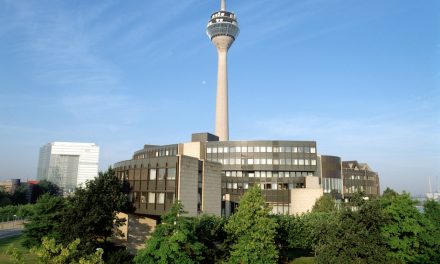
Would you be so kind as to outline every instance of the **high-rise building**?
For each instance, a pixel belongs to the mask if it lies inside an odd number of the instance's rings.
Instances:
[[[93,143],[56,142],[52,142],[45,145],[40,148],[38,171],[37,173],[39,181],[45,179],[58,185],[64,193],[72,192],[76,187],[84,183],[88,180],[94,179],[98,174],[99,150],[99,146]]]
[[[226,10],[226,5],[225,0],[221,0],[221,10],[212,14],[207,26],[207,34],[217,49],[218,55],[218,75],[217,86],[216,109],[216,115],[215,132],[221,141],[229,141],[228,107],[228,88],[227,65],[227,54],[229,49],[235,40],[239,33],[239,29],[237,19],[235,14]]]
[[[0,180],[0,191],[2,191],[10,193],[14,193],[17,188],[21,185],[21,180],[19,179],[9,179],[5,180]]]

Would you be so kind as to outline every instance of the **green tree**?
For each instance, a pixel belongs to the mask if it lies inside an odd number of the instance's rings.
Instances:
[[[385,223],[382,227],[382,233],[387,242],[389,252],[387,254],[389,262],[404,263],[427,263],[433,257],[429,247],[435,246],[435,241],[431,241],[432,235],[435,234],[431,222],[422,215],[415,207],[416,202],[411,199],[408,193],[399,194],[391,190],[387,189],[380,200],[386,217]]]
[[[195,221],[195,233],[197,241],[203,244],[204,248],[203,253],[203,259],[202,263],[220,263],[222,259],[224,259],[228,249],[228,244],[226,243],[227,237],[227,233],[223,230],[226,223],[226,219],[222,217],[219,217],[211,215],[203,215],[197,218],[193,218],[193,221]]]
[[[78,245],[80,245],[80,239],[77,239],[65,246],[61,244],[57,244],[54,239],[50,239],[45,236],[42,240],[41,246],[33,248],[32,251],[34,253],[38,256],[39,263],[44,264],[63,264],[67,263],[76,264],[104,264],[104,261],[102,260],[103,250],[99,248],[95,249],[97,250],[91,254],[84,256],[78,253]]]
[[[330,195],[322,195],[315,203],[315,204],[312,209],[312,212],[324,212],[329,213],[333,212],[337,209],[335,199]]]
[[[24,236],[23,244],[29,248],[39,246],[43,237],[56,238],[54,239],[60,240],[61,236],[60,227],[62,219],[65,209],[66,205],[64,199],[61,197],[55,197],[45,194],[38,199],[37,203],[33,207],[33,213],[32,215],[25,224],[23,232]]]
[[[197,241],[194,221],[183,216],[184,213],[182,204],[178,201],[172,206],[169,212],[162,217],[162,223],[157,226],[150,239],[146,240],[146,247],[138,252],[137,256],[134,259],[135,263],[142,264],[154,264],[158,263],[162,264],[175,263],[187,264],[198,263],[204,259],[202,255],[205,248],[201,243]]]
[[[416,262],[421,263],[440,263],[440,203],[433,200],[427,200],[424,204],[424,211],[422,223],[424,227],[424,231],[420,236],[420,251],[421,253],[419,257]]]
[[[126,196],[122,191],[122,184],[116,176],[114,171],[110,167],[106,173],[100,172],[97,178],[86,183],[85,187],[77,188],[73,196],[67,198],[67,206],[62,219],[59,232],[63,234],[62,241],[65,244],[79,238],[82,242],[79,248],[89,253],[98,247],[102,247],[112,235],[119,235],[117,227],[123,223],[123,219],[117,218],[117,213],[125,209],[127,205],[127,200]]]
[[[312,212],[296,216],[288,215],[280,215],[274,216],[277,221],[278,225],[276,240],[277,245],[279,245],[281,257],[284,261],[291,260],[297,257],[308,256],[312,256],[314,255],[313,251],[317,242],[321,236],[325,235],[323,227],[335,221],[337,210],[330,213],[326,212]]]
[[[380,225],[384,219],[380,205],[377,201],[366,201],[356,207],[347,207],[342,209],[333,220],[325,223],[321,222],[316,228],[318,238],[314,246],[316,254],[316,259],[318,263],[386,263],[386,251],[385,242],[381,234]]]
[[[10,199],[11,199],[12,204],[17,205],[23,204],[27,204],[29,202],[28,197],[28,191],[29,191],[28,187],[24,185],[19,185],[12,194]]]
[[[5,206],[10,205],[12,204],[9,193],[8,193],[1,188],[0,189],[0,207],[4,207]]]
[[[22,252],[19,251],[16,247],[10,246],[6,249],[5,253],[10,259],[13,264],[23,264],[25,263],[25,259]]]
[[[435,223],[440,230],[440,203],[434,200],[428,199],[424,204],[424,214],[428,219],[432,221],[432,222],[434,225]]]
[[[42,180],[37,184],[33,185],[31,188],[30,203],[35,203],[38,199],[41,196],[46,193],[48,193],[53,196],[61,195],[60,194],[60,188],[55,184],[47,180]]]
[[[105,253],[103,256],[104,259],[106,264],[132,264],[134,256],[130,254],[130,253],[126,248],[122,247],[112,246],[114,247],[106,247],[105,250],[106,255]]]
[[[269,216],[270,210],[267,205],[260,189],[257,185],[247,191],[242,197],[237,210],[230,218],[226,224],[225,229],[231,239],[232,244],[228,263],[277,263],[279,255],[278,249],[275,243],[277,224],[275,220]]]

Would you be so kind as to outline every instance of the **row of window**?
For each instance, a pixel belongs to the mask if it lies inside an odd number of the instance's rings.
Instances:
[[[222,12],[218,12],[214,14],[213,13],[212,18],[222,17],[225,17],[226,15],[226,13]],[[235,14],[231,13],[229,13],[229,17],[232,18],[236,18]]]
[[[237,158],[223,159],[209,158],[208,161],[218,162],[224,165],[288,165],[310,166],[315,166],[318,164],[317,163],[316,159],[283,159],[261,158]]]
[[[129,194],[129,200],[133,202],[139,202],[142,204],[164,204],[165,202],[165,198],[167,198],[168,202],[171,203],[174,201],[174,193],[154,192],[134,192]]]
[[[253,183],[258,186],[263,190],[287,190],[299,188],[304,188],[304,183],[285,183],[267,182],[264,182],[260,183]],[[248,182],[229,182],[227,183],[223,182],[222,184],[222,188],[226,188],[232,190],[245,190],[249,189],[250,183]]]
[[[222,175],[223,175],[227,177],[239,177],[260,178],[269,178],[273,177],[276,178],[281,177],[279,178],[285,177],[283,178],[294,177],[298,177],[313,176],[314,174],[313,172],[307,171],[297,171],[293,172],[285,171],[254,171],[250,172],[242,171],[222,171]]]
[[[374,176],[368,176],[356,175],[353,175],[349,176],[343,177],[348,180],[372,180],[370,181],[376,180],[376,177]]]
[[[284,214],[288,215],[289,213],[289,204],[269,204],[270,207],[272,207],[271,214],[275,214],[273,215],[280,214]]]
[[[342,179],[332,178],[323,178],[322,181],[322,186],[325,194],[326,193],[331,193],[332,191],[336,191],[339,193],[341,193],[343,184]]]
[[[175,156],[177,155],[177,149],[158,149],[160,150],[156,150],[148,151],[148,152],[136,155],[135,155],[134,159],[140,159],[156,157]]]
[[[148,179],[151,180],[157,180],[155,179],[162,180],[166,180],[164,179],[171,180],[175,180],[176,176],[176,168],[157,168],[159,169],[154,168],[152,169],[150,169],[149,172]]]
[[[364,187],[362,186],[348,186],[350,187],[345,187],[344,190],[345,193],[353,193],[362,192],[364,191]]]
[[[207,154],[214,153],[259,153],[263,152],[264,153],[268,152],[269,153],[316,153],[316,147],[296,147],[286,146],[282,147],[262,146],[233,146],[229,147],[207,147]]]

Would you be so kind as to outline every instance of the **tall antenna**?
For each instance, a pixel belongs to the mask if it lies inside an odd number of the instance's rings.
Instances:
[[[216,104],[215,133],[219,138],[220,141],[229,141],[228,97],[227,58],[228,50],[235,40],[239,33],[239,27],[235,14],[226,10],[226,0],[221,0],[221,10],[212,14],[207,26],[207,33],[210,39],[217,49],[218,57],[217,87]]]

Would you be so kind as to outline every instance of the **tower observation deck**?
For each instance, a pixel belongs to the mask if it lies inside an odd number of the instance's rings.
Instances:
[[[228,90],[227,67],[227,54],[228,50],[235,40],[239,33],[239,28],[236,16],[233,12],[226,11],[226,5],[225,0],[221,0],[221,10],[212,14],[207,26],[207,33],[210,39],[216,47],[218,52],[218,76],[217,85],[216,108],[216,119],[215,134],[219,137],[220,141],[229,141],[228,110]]]

